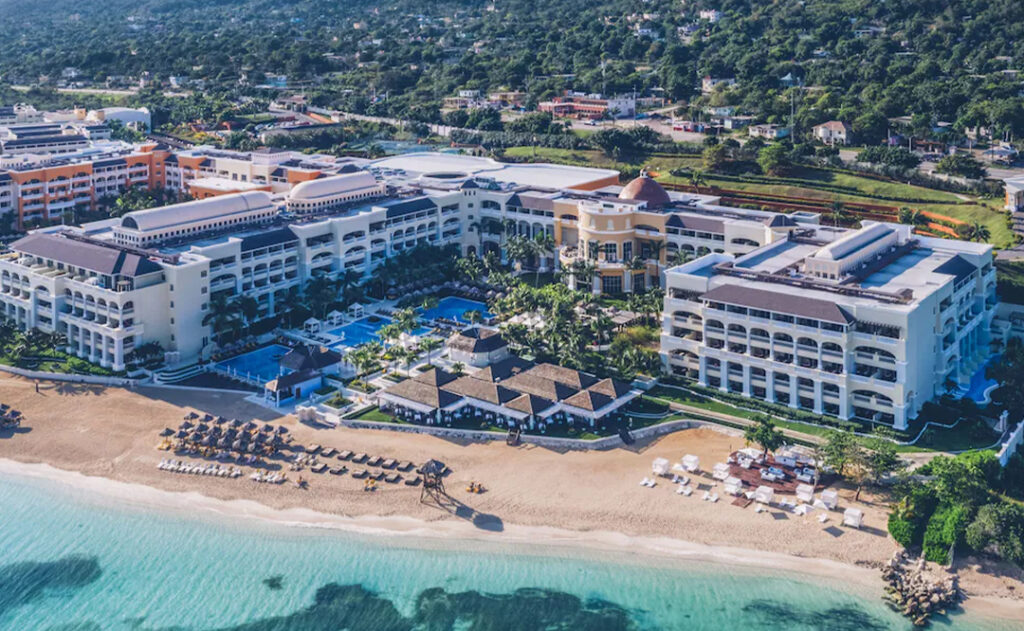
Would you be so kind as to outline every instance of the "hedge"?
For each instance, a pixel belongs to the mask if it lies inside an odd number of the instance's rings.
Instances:
[[[963,505],[946,505],[935,511],[929,521],[923,537],[923,556],[929,561],[945,565],[950,564],[950,550],[954,545],[962,540],[969,520],[969,509]]]

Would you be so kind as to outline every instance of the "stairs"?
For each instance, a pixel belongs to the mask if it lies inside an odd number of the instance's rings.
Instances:
[[[161,385],[174,384],[186,380],[205,371],[198,363],[194,363],[184,366],[177,366],[160,370],[153,373],[153,383]]]

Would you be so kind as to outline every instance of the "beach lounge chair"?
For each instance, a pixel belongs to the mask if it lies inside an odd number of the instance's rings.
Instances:
[[[401,479],[401,475],[397,473],[391,473],[384,478],[387,483],[394,484],[398,483]]]
[[[408,486],[416,486],[421,482],[421,478],[418,476],[404,480],[404,484]]]
[[[367,466],[371,466],[375,467],[380,465],[383,459],[379,456],[375,456],[371,458],[366,461]]]
[[[310,470],[311,472],[319,474],[323,473],[327,468],[327,464],[321,463],[311,467]]]
[[[348,470],[344,465],[336,467],[329,469],[329,473],[333,475],[342,475]]]
[[[398,471],[407,471],[413,468],[413,463],[409,461],[401,461],[397,466]]]
[[[714,493],[710,495],[709,500],[710,502],[714,503],[718,501],[719,497],[717,493]]]
[[[317,444],[315,444],[306,448],[306,453],[311,454],[315,454],[321,450],[322,449],[321,445]]]
[[[365,462],[368,458],[367,454],[363,453],[357,453],[352,458],[352,462],[361,464],[361,463]]]
[[[352,477],[356,479],[361,479],[366,478],[370,473],[364,469],[360,469],[352,473]]]
[[[334,456],[337,452],[336,448],[331,447],[321,451],[320,456],[325,458],[329,458]]]
[[[397,461],[394,459],[389,458],[389,459],[384,460],[382,464],[381,463],[382,468],[389,469],[394,469],[397,465]]]
[[[348,460],[353,457],[353,452],[346,450],[340,451],[337,456],[337,459],[343,461]]]
[[[823,512],[817,516],[817,520],[821,523],[825,523],[827,522],[829,518],[827,514]]]

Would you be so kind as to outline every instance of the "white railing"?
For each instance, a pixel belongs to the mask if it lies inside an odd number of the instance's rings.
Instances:
[[[1011,433],[1006,442],[1003,443],[998,454],[999,463],[1004,467],[1008,464],[1009,460],[1024,441],[1024,421],[1021,421]]]

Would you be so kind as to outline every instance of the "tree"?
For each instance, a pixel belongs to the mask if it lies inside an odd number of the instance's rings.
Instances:
[[[747,442],[755,443],[762,447],[765,456],[771,451],[775,451],[784,444],[785,440],[784,436],[781,431],[777,429],[771,418],[765,415],[761,415],[756,421],[755,425],[749,426],[744,430],[744,437]]]
[[[763,173],[770,175],[779,175],[789,164],[789,159],[787,150],[784,145],[777,143],[772,143],[762,148],[758,153],[757,162]]]
[[[256,298],[250,295],[242,295],[235,298],[236,305],[234,310],[242,319],[247,330],[251,331],[252,324],[258,316],[259,308],[259,304]]]
[[[533,253],[533,247],[529,238],[522,236],[513,236],[508,241],[506,245],[506,254],[509,259],[519,264],[520,270],[523,264],[529,260]]]
[[[839,430],[837,431],[830,431],[827,435],[823,450],[825,457],[825,464],[835,470],[840,476],[844,475],[846,468],[855,457],[857,450],[856,438],[851,432]]]
[[[704,147],[702,154],[702,165],[705,170],[710,171],[718,171],[728,162],[729,154],[729,150],[721,144]]]
[[[227,338],[236,336],[242,327],[238,304],[232,300],[224,293],[216,293],[209,302],[209,310],[202,320],[204,326],[209,326],[220,344]]]
[[[967,527],[965,533],[965,541],[971,548],[980,552],[986,552],[1019,565],[1024,565],[1024,508],[1018,505],[1007,503],[983,505],[978,511],[974,519]]]
[[[997,381],[1001,386],[998,391],[1002,402],[1008,410],[1014,410],[1018,416],[1024,408],[1024,342],[1015,337],[1009,340],[998,360],[989,364],[986,369],[986,377]]]
[[[542,232],[534,236],[531,246],[533,255],[538,258],[537,265],[535,271],[535,277],[534,286],[539,285],[540,266],[540,260],[544,258],[548,255],[553,255],[555,250],[555,242],[553,237],[546,232]]]
[[[432,366],[432,352],[442,347],[442,341],[433,337],[425,337],[420,339],[419,348],[427,354],[427,363]]]
[[[955,153],[955,154],[944,156],[936,165],[935,172],[971,179],[980,179],[986,176],[986,169],[980,162],[971,155],[963,153]]]
[[[455,362],[452,366],[452,373],[456,376],[462,376],[465,371],[465,364],[461,362]]]
[[[845,209],[842,201],[837,198],[832,201],[830,208],[830,216],[837,228],[839,224],[845,217]]]
[[[470,256],[459,258],[456,262],[456,272],[462,277],[469,281],[474,283],[480,279],[484,272],[484,266],[479,258]]]
[[[987,226],[977,221],[974,221],[968,224],[962,224],[957,227],[957,232],[960,237],[967,240],[982,242],[988,241],[991,237],[991,232]]]
[[[898,210],[898,221],[901,223],[916,226],[923,225],[929,222],[928,218],[922,211],[903,206]]]
[[[690,185],[694,187],[695,191],[699,193],[702,186],[707,186],[707,179],[704,171],[697,169],[693,169],[690,174]]]

